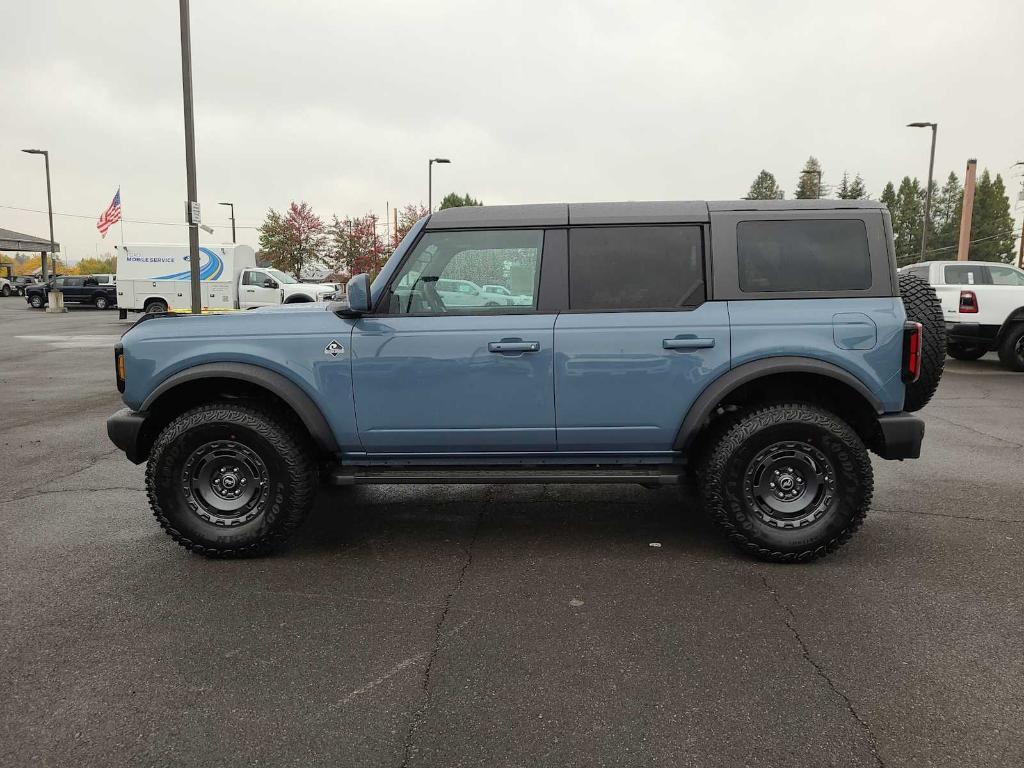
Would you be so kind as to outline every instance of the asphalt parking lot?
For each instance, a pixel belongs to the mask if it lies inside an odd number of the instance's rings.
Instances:
[[[0,302],[0,757],[3,765],[238,764],[295,765],[804,766],[1018,766],[1024,764],[1024,409],[1024,375],[1004,372],[991,356],[972,364],[949,360],[941,388],[928,409],[925,455],[919,462],[876,462],[876,497],[866,525],[838,555],[808,566],[765,565],[739,555],[676,493],[625,486],[456,486],[325,490],[293,548],[278,557],[247,561],[211,561],[186,553],[161,532],[147,509],[142,468],[131,465],[106,440],[104,421],[120,404],[113,380],[111,345],[126,326],[115,313],[83,309],[47,316],[13,297]]]

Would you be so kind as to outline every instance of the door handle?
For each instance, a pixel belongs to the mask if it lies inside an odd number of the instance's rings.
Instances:
[[[501,341],[499,342],[492,342],[488,344],[488,351],[493,353],[530,352],[536,352],[540,350],[540,346],[539,342],[533,341],[526,342],[522,341]]]
[[[253,289],[249,288],[251,289],[246,289],[246,292],[249,293],[253,293],[255,292],[254,289]]]
[[[680,350],[690,350],[707,348],[711,348],[715,346],[715,338],[699,338],[691,337],[689,338],[680,338],[664,339],[662,344],[663,349]]]

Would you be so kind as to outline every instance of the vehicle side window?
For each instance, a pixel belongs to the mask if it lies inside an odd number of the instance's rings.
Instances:
[[[948,265],[944,267],[944,273],[945,283],[949,285],[976,285],[991,284],[992,281],[987,267],[979,265],[961,264],[955,265]]]
[[[94,278],[86,278],[83,283],[83,285],[88,286],[99,286],[99,281]]]
[[[384,311],[390,314],[500,313],[536,310],[543,236],[540,230],[481,230],[470,231],[426,232],[391,284]],[[486,291],[480,286],[501,285],[509,290],[508,296]]]
[[[63,287],[81,287],[83,283],[82,278],[63,278]]]
[[[581,227],[569,231],[569,309],[589,311],[641,309],[675,309],[699,306],[705,299],[702,238],[700,228],[691,226],[626,226],[620,227]]]
[[[262,287],[266,277],[263,273],[250,270],[247,270],[243,278],[243,284],[245,285]]]
[[[989,266],[989,271],[993,285],[1024,286],[1024,273],[1011,267],[1005,266]]]
[[[748,221],[738,222],[736,235],[739,287],[744,292],[845,291],[870,289],[872,280],[869,248],[866,229],[862,221],[854,219],[836,220]]]

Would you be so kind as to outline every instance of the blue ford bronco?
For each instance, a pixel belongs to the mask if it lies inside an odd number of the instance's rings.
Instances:
[[[414,226],[371,284],[367,274],[350,279],[346,301],[265,308],[238,314],[144,317],[125,333],[115,350],[116,381],[127,407],[108,419],[108,437],[135,463],[147,462],[146,481],[152,511],[168,535],[190,550],[217,557],[265,553],[280,547],[306,518],[320,482],[342,485],[396,483],[635,483],[652,486],[686,482],[731,541],[754,556],[777,561],[806,561],[827,554],[847,541],[867,514],[874,486],[869,450],[884,459],[917,458],[925,425],[915,414],[933,395],[942,372],[945,345],[942,309],[927,282],[896,271],[889,213],[875,201],[814,201],[555,204],[453,208],[425,217]]]

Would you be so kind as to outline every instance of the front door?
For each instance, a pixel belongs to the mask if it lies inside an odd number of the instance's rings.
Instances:
[[[242,309],[280,304],[280,288],[276,281],[267,273],[259,270],[249,269],[244,271],[241,282],[239,304]]]
[[[701,228],[696,226],[577,227],[569,231],[569,312],[559,316],[555,328],[556,367],[555,389],[558,448],[566,452],[614,451],[639,453],[670,451],[684,417],[707,382],[728,370],[730,359],[729,318],[725,302],[705,302],[704,260]]]
[[[376,453],[451,454],[554,451],[555,427],[553,392],[553,334],[555,315],[536,313],[543,232],[538,230],[490,230],[470,232],[448,231],[425,232],[392,281],[375,313],[355,323],[350,344],[358,432],[365,451]],[[455,301],[437,286],[441,280],[505,285],[530,298],[530,303],[495,305],[492,298],[481,296],[467,303],[468,292]]]

